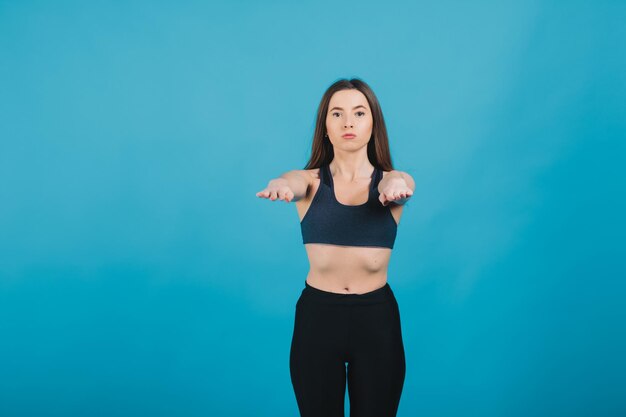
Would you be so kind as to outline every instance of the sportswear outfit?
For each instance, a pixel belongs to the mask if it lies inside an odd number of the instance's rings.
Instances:
[[[301,417],[344,417],[344,401],[347,383],[350,406],[350,417],[396,417],[405,376],[405,358],[398,304],[389,283],[378,289],[362,294],[329,292],[310,286],[306,280],[302,292],[296,304],[294,326],[290,354],[290,375]],[[377,187],[382,177],[382,171],[376,167],[372,173],[368,202],[353,206],[340,204],[335,197],[333,179],[327,163],[320,168],[320,185],[301,223],[303,243],[320,243],[350,246],[372,246],[393,248],[397,230],[397,225],[388,206],[383,206],[378,199]]]

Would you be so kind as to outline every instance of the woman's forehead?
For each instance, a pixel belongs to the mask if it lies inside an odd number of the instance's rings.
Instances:
[[[354,89],[350,89],[348,90],[341,90],[334,93],[330,100],[329,104],[332,106],[336,105],[340,107],[345,107],[341,105],[354,107],[360,105],[367,106],[367,100],[363,93],[358,90]]]

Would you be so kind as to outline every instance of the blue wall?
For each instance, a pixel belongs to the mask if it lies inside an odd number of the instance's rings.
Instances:
[[[388,276],[400,305],[408,371],[398,415],[428,417],[626,416],[626,267],[625,263],[626,5],[623,1],[397,2],[384,6],[379,2],[106,2],[0,1],[0,416],[296,416],[298,411],[289,376],[288,359],[295,303],[303,287],[308,265],[294,205],[256,198],[255,193],[284,171],[304,167],[310,148],[316,108],[323,91],[339,77],[361,77],[373,87],[383,105],[395,167],[413,174],[417,187],[403,214]]]

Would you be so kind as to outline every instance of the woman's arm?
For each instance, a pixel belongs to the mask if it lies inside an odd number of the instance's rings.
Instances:
[[[259,197],[264,198],[268,198],[273,201],[277,199],[287,201],[285,202],[297,201],[305,197],[311,182],[311,175],[305,170],[292,170],[283,174],[278,178],[270,180],[266,188],[256,194]]]
[[[408,173],[396,170],[392,170],[384,176],[382,180],[379,182],[378,189],[380,195],[379,199],[383,205],[387,205],[391,202],[398,204],[405,204],[412,195],[415,188],[415,183],[412,177]]]

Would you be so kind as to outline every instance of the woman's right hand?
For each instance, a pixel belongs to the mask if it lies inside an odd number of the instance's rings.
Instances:
[[[255,194],[257,197],[264,198],[268,198],[273,201],[277,200],[283,200],[286,202],[290,202],[294,198],[294,194],[289,185],[287,179],[283,178],[278,178],[270,181],[267,187],[261,191]]]

